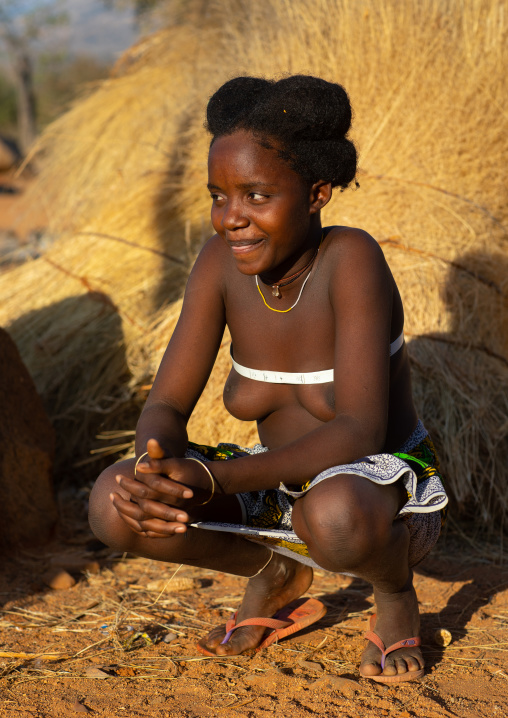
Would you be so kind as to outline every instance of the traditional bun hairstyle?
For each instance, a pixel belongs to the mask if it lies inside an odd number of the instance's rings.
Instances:
[[[230,134],[241,129],[251,131],[263,146],[276,150],[300,176],[311,183],[322,180],[345,190],[355,178],[357,166],[357,154],[354,144],[346,137],[351,124],[351,105],[347,94],[342,86],[313,76],[295,75],[277,81],[251,77],[237,77],[222,85],[209,100],[205,127],[212,135],[212,143],[219,137]]]

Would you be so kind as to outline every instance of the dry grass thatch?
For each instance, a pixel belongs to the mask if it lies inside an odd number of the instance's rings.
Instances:
[[[207,98],[225,79],[238,74],[277,75],[300,72],[316,74],[343,84],[349,91],[355,111],[353,135],[360,149],[360,192],[337,193],[324,221],[364,227],[381,242],[403,295],[417,401],[426,423],[439,443],[452,494],[461,507],[473,507],[485,523],[503,519],[508,507],[505,458],[508,447],[508,335],[506,231],[506,87],[507,21],[503,0],[408,0],[402,4],[394,0],[321,0],[311,6],[301,0],[251,4],[243,0],[219,0],[208,5],[207,18],[201,25],[182,24],[148,38],[125,55],[113,74],[49,128],[37,147],[42,169],[28,203],[44,203],[57,241],[45,256],[4,276],[0,290],[0,323],[10,330],[51,411],[62,423],[62,463],[83,458],[90,446],[85,437],[106,416],[111,427],[153,373],[174,324],[178,305],[167,304],[179,297],[191,258],[208,232],[208,199],[205,187],[207,138],[202,125]],[[192,423],[192,434],[202,442],[224,437],[250,443],[254,427],[234,424],[222,408],[219,391],[229,366],[225,347]]]

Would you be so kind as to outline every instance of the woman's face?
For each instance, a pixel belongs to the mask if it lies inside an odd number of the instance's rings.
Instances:
[[[213,201],[211,215],[213,227],[231,249],[240,272],[249,275],[272,272],[284,264],[290,266],[308,246],[311,217],[316,211],[311,202],[311,187],[273,150],[261,146],[250,132],[242,130],[231,135],[220,137],[212,145],[209,155],[209,180],[208,187]]]

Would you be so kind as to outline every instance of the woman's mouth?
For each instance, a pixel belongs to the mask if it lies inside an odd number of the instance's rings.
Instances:
[[[258,248],[263,241],[263,239],[259,239],[255,240],[249,240],[227,241],[234,254],[245,254],[254,250]]]

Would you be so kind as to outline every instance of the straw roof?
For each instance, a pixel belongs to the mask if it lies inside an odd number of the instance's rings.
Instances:
[[[48,129],[35,149],[42,170],[26,206],[44,204],[56,242],[44,256],[4,275],[0,289],[0,323],[11,332],[62,434],[61,469],[87,457],[91,433],[101,427],[123,429],[120,423],[137,411],[175,323],[183,284],[193,257],[209,231],[209,201],[205,187],[208,138],[202,126],[207,98],[227,78],[241,74],[273,76],[302,71],[342,83],[349,92],[355,112],[353,136],[360,150],[360,191],[337,193],[325,213],[324,221],[362,227],[374,235],[382,245],[403,297],[416,400],[425,422],[438,444],[453,498],[460,509],[471,510],[487,524],[502,522],[507,509],[508,398],[506,145],[508,136],[504,100],[506,93],[507,22],[502,0],[409,0],[364,0],[361,4],[338,0],[322,0],[310,7],[302,0],[251,4],[236,0],[211,3],[202,25],[181,24],[144,40],[123,56],[111,78],[95,87]],[[191,433],[198,441],[231,440],[252,444],[255,427],[236,422],[222,409],[221,390],[228,368],[226,340],[208,387],[192,418]]]

